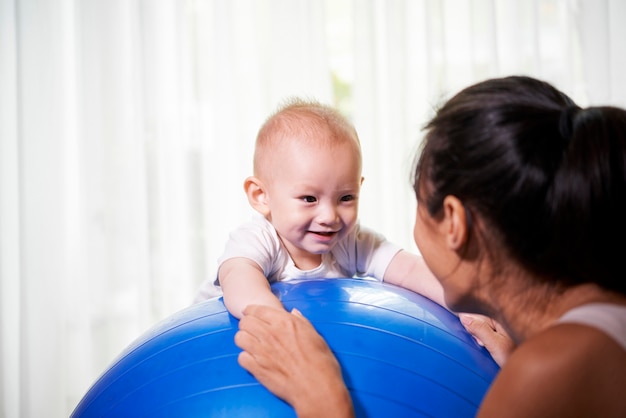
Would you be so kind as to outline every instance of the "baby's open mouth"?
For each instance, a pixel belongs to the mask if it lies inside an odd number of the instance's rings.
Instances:
[[[337,231],[325,231],[327,232],[321,231],[310,231],[311,233],[322,236],[331,236],[337,233]]]

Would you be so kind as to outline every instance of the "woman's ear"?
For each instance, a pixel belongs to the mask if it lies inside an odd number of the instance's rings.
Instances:
[[[469,236],[470,220],[463,204],[456,196],[449,195],[444,198],[443,205],[444,218],[446,227],[446,242],[451,249],[457,250],[463,247],[466,243]]]
[[[269,215],[270,211],[268,203],[268,197],[266,188],[262,181],[256,177],[252,176],[245,179],[244,184],[244,190],[247,196],[249,203],[253,209],[265,216]]]

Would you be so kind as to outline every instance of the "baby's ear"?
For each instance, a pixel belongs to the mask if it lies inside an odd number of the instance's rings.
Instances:
[[[245,179],[244,184],[244,189],[251,207],[263,215],[268,216],[270,212],[268,202],[268,198],[265,186],[261,180],[256,177],[252,176]]]

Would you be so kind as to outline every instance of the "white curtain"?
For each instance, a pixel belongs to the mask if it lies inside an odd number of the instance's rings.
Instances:
[[[485,78],[509,74],[527,74],[551,81],[581,103],[626,105],[626,29],[626,3],[619,0],[59,0],[0,0],[0,417],[67,417],[90,385],[124,347],[159,320],[188,305],[201,281],[212,275],[228,231],[251,215],[241,185],[250,171],[255,132],[265,118],[287,96],[300,95],[335,104],[353,119],[363,143],[365,180],[361,208],[361,221],[413,251],[412,233],[414,202],[408,179],[412,153],[419,142],[421,128],[440,101],[466,85]]]

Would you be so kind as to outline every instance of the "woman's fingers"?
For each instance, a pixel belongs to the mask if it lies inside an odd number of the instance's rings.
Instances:
[[[475,314],[461,313],[459,316],[461,322],[468,332],[476,339],[479,344],[484,346],[489,351],[493,358],[499,366],[503,366],[509,356],[515,348],[514,342],[500,325],[492,319],[482,315]]]

